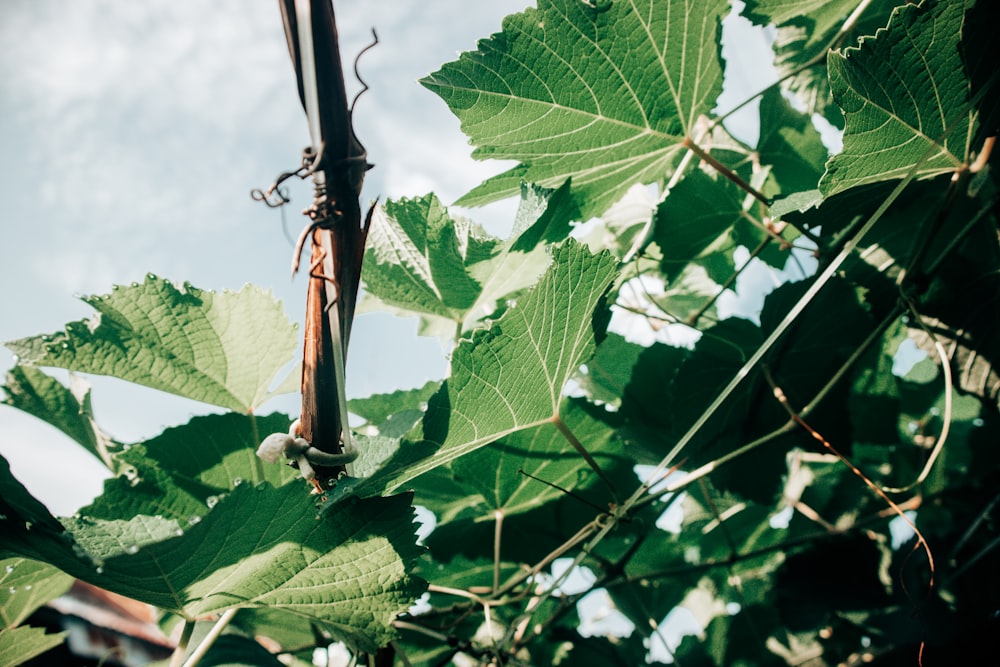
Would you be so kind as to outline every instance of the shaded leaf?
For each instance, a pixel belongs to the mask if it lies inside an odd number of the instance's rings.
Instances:
[[[15,667],[61,644],[64,640],[67,633],[63,632],[49,635],[44,629],[31,627],[20,627],[16,628],[0,630],[0,663],[8,667]]]
[[[761,162],[771,166],[773,175],[783,193],[801,192],[816,188],[823,173],[828,152],[808,115],[794,110],[777,89],[772,88],[767,90],[761,98],[760,107],[760,125],[761,131],[757,146]]]
[[[582,203],[583,219],[602,213],[634,184],[660,182],[672,168],[682,149],[681,142],[700,116],[710,112],[721,89],[722,77],[718,40],[721,19],[728,11],[728,4],[720,0],[697,2],[690,0],[614,2],[601,13],[576,0],[541,0],[536,8],[505,18],[502,32],[480,41],[477,52],[466,53],[420,82],[443,98],[462,123],[462,129],[477,147],[472,156],[478,159],[514,159],[523,164],[480,185],[457,201],[462,205],[479,205],[517,194],[521,180],[554,188],[570,177]]]
[[[729,180],[708,174],[696,168],[678,184],[658,207],[655,216],[654,238],[662,251],[661,269],[668,280],[674,281],[692,261],[703,267],[714,282],[722,283],[731,275],[735,267],[733,252],[736,247],[731,234],[733,225],[741,218],[745,194]]]
[[[210,293],[187,285],[182,289],[150,274],[144,283],[113,289],[112,294],[82,298],[99,313],[89,320],[67,324],[65,332],[7,342],[7,346],[27,365],[53,366],[81,372],[108,375],[233,410],[250,412],[271,397],[268,388],[282,368],[291,361],[296,343],[295,329],[268,292],[248,285],[238,292]]]
[[[285,664],[279,660],[257,642],[252,639],[235,635],[225,635],[220,637],[215,641],[210,649],[197,664],[207,667],[279,667]]]

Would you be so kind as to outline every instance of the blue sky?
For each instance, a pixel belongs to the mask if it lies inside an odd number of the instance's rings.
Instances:
[[[308,138],[276,2],[149,0],[143,2],[35,0],[0,4],[0,185],[3,261],[0,265],[0,341],[52,332],[93,312],[75,296],[108,292],[112,285],[141,281],[147,272],[207,289],[238,289],[247,282],[271,288],[294,321],[302,321],[305,281],[288,277],[292,249],[282,231],[280,214],[250,200],[250,188],[268,186],[279,172],[296,167]],[[527,0],[487,2],[367,0],[336,3],[337,16],[346,62],[368,42],[374,26],[382,43],[365,55],[359,67],[372,89],[359,102],[354,122],[375,167],[368,175],[363,199],[422,195],[433,190],[448,203],[503,166],[471,161],[468,143],[445,104],[415,82],[500,28],[502,17],[527,7]],[[100,466],[53,429],[28,416],[0,406],[0,452],[11,461],[15,474],[57,513],[70,513],[100,490]],[[414,322],[376,314],[359,318],[352,341],[348,389],[355,397],[416,385],[445,374],[445,358],[437,341],[418,338]],[[209,409],[205,406],[104,378],[89,378],[94,386],[94,406],[98,419],[115,438],[134,442]],[[286,214],[288,231],[294,239],[304,222],[299,213],[312,197],[309,185],[296,189]],[[514,207],[506,203],[474,215],[500,232]],[[267,407],[294,412],[295,398]],[[6,371],[14,358],[3,348],[0,363]]]
[[[297,95],[276,1],[152,0],[134,3],[107,0],[22,0],[0,4],[0,189],[3,261],[0,265],[0,341],[61,330],[67,322],[90,316],[92,311],[75,296],[105,293],[114,285],[141,281],[147,272],[207,289],[237,289],[249,282],[272,289],[294,321],[302,319],[305,281],[289,279],[290,248],[278,213],[250,200],[250,188],[268,186],[279,172],[296,167],[309,135]],[[364,0],[335,4],[345,62],[369,42],[371,27],[377,28],[381,44],[364,55],[359,67],[372,89],[358,103],[354,125],[376,168],[368,173],[363,199],[414,196],[433,191],[447,204],[508,164],[470,160],[471,147],[443,102],[415,82],[500,28],[502,17],[527,7],[529,0]],[[101,466],[53,429],[28,416],[0,406],[0,452],[9,459],[16,475],[57,514],[70,514],[100,491]],[[348,395],[359,396],[418,385],[445,375],[446,357],[437,341],[416,336],[416,322],[373,313],[355,323],[348,369]],[[120,441],[139,441],[211,408],[106,378],[92,377],[94,410],[101,425]],[[730,104],[762,88],[770,75],[765,42],[740,35],[742,58],[728,58],[726,98]],[[513,201],[466,213],[495,233],[504,233],[516,207]],[[301,185],[286,210],[288,233],[296,237],[304,221],[298,212],[312,199],[309,184]],[[729,126],[755,142],[752,105]],[[264,407],[293,413],[297,396]],[[0,348],[0,367],[10,368],[14,358]]]

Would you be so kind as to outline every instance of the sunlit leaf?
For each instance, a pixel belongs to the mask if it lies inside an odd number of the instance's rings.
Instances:
[[[69,389],[59,381],[32,367],[19,365],[8,371],[3,389],[6,396],[4,403],[39,418],[63,432],[104,463],[109,464],[109,449],[116,446],[108,435],[102,432],[94,420],[90,402],[90,384],[78,376],[71,376],[71,385]]]
[[[81,372],[112,376],[200,401],[243,412],[251,411],[272,396],[267,389],[291,360],[296,346],[295,328],[268,292],[248,285],[238,292],[210,293],[187,285],[181,290],[168,281],[149,275],[144,283],[115,288],[109,295],[84,297],[84,301],[99,312],[89,320],[67,324],[65,332],[7,342],[7,346],[19,356],[22,364],[59,367]]]
[[[566,183],[556,190],[521,184],[521,202],[510,239],[503,240],[490,236],[464,218],[452,218],[434,195],[412,200],[389,201],[373,221],[364,277],[369,310],[375,306],[371,301],[401,316],[421,317],[423,335],[438,332],[447,339],[476,326],[479,321],[495,312],[500,300],[514,295],[535,283],[550,263],[547,245],[563,241],[569,234],[570,222],[579,218],[579,211]]]
[[[601,12],[578,0],[541,0],[537,7],[505,18],[502,32],[480,42],[477,49],[422,80],[423,84],[443,98],[462,123],[462,129],[477,147],[473,156],[479,159],[513,159],[522,164],[480,185],[458,201],[461,205],[479,205],[517,194],[521,180],[555,188],[571,176],[585,219],[603,212],[635,183],[662,182],[682,150],[681,143],[700,115],[710,112],[721,89],[722,77],[718,40],[721,19],[728,11],[728,4],[721,0],[698,2],[691,0],[613,2]]]
[[[831,54],[828,63],[834,99],[847,116],[843,150],[832,158],[819,188],[827,196],[864,184],[902,178],[913,172],[916,177],[925,178],[954,171],[966,162],[970,149],[971,128],[975,125],[975,114],[969,103],[969,86],[959,48],[964,14],[971,2],[931,2],[901,7],[894,12],[886,30],[862,41],[859,47]]]
[[[152,516],[138,516],[127,519],[98,519],[85,516],[63,519],[67,530],[57,534],[40,526],[23,527],[23,517],[33,512],[31,496],[6,472],[1,480],[5,491],[18,491],[4,515],[7,526],[0,544],[0,554],[42,559],[87,582],[191,619],[231,608],[264,607],[287,610],[328,628],[337,638],[359,649],[373,650],[393,638],[392,619],[411,605],[424,585],[409,574],[419,552],[413,530],[413,514],[408,495],[340,503],[338,510],[317,516],[313,502],[300,486],[292,484],[276,489],[265,483],[240,485],[216,502],[211,512],[185,530],[178,521]],[[47,512],[42,519],[55,522]]]
[[[592,317],[617,272],[617,261],[607,253],[593,255],[583,246],[571,240],[553,250],[551,267],[536,286],[522,296],[507,312],[487,329],[474,330],[470,339],[462,340],[451,355],[452,375],[429,403],[423,426],[424,442],[409,444],[397,455],[395,451],[367,487],[393,490],[401,487],[408,480],[514,432],[549,423],[558,412],[564,386],[594,349]]]

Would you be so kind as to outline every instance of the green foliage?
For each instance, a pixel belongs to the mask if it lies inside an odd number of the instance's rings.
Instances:
[[[389,645],[413,664],[605,665],[674,659],[684,665],[901,664],[943,662],[991,638],[998,601],[995,513],[1000,429],[1000,263],[990,137],[998,127],[997,52],[988,2],[748,2],[743,14],[759,25],[776,25],[775,58],[782,82],[761,93],[757,146],[736,141],[721,125],[720,23],[726,2],[539,0],[538,6],[505,19],[502,30],[422,81],[456,113],[479,158],[515,159],[519,165],[475,188],[457,202],[468,206],[520,195],[512,232],[501,239],[450,213],[435,195],[386,202],[375,214],[363,275],[366,308],[420,318],[422,331],[450,344],[450,375],[425,386],[351,401],[361,455],[324,499],[311,499],[294,468],[262,465],[252,453],[266,434],[288,432],[290,416],[254,414],[294,352],[294,329],[267,295],[253,288],[218,295],[156,279],[86,300],[99,314],[56,335],[11,342],[21,361],[6,377],[6,404],[48,421],[114,471],[100,498],[73,517],[56,519],[3,466],[0,470],[0,550],[39,590],[2,608],[9,627],[58,588],[48,567],[156,606],[203,634],[194,621],[222,613],[233,629],[202,663],[274,664],[250,637],[266,636],[296,660],[333,640],[368,654]],[[90,406],[89,386],[75,374],[66,388],[36,366],[106,374],[226,408],[128,446],[104,436]],[[620,224],[636,184],[662,193],[638,224]],[[814,124],[814,112],[843,128],[843,151],[830,157]],[[29,627],[0,632],[4,663],[35,636]],[[434,514],[434,530],[417,544],[413,504]],[[681,638],[668,621],[684,609],[701,632]],[[593,627],[596,599],[618,620]]]
[[[48,634],[42,629],[22,625],[35,610],[68,590],[72,582],[72,578],[47,564],[19,558],[0,559],[0,619],[3,623],[0,633],[0,663],[12,666],[20,664],[58,645],[63,641],[65,633]]]
[[[273,395],[267,390],[279,371],[293,359],[296,329],[265,290],[248,286],[239,292],[211,293],[187,286],[182,290],[150,273],[144,283],[114,289],[111,294],[86,297],[82,300],[99,312],[92,319],[68,324],[65,331],[6,343],[24,364],[64,368],[74,371],[111,376],[214,405],[243,412],[254,410]],[[257,338],[246,337],[248,330],[257,333]],[[266,359],[258,353],[267,350]]]
[[[480,42],[479,48],[422,80],[423,85],[441,96],[462,122],[462,129],[477,147],[474,158],[519,160],[522,164],[481,184],[457,202],[464,205],[478,205],[517,194],[523,180],[554,189],[570,177],[581,194],[583,220],[600,214],[633,184],[659,182],[681,156],[684,137],[692,133],[700,115],[709,113],[722,86],[722,66],[719,50],[719,21],[729,8],[724,0],[672,2],[645,0],[637,3],[611,2],[607,11],[597,12],[578,0],[540,0],[537,8],[505,18],[503,32]]]

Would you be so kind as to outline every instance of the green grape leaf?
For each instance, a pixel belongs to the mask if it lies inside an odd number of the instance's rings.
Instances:
[[[894,7],[902,2],[898,0],[875,0],[867,6],[846,34],[840,34],[847,20],[861,3],[857,0],[808,0],[804,2],[789,2],[785,0],[747,0],[741,13],[755,24],[763,26],[770,24],[777,26],[773,46],[777,74],[782,83],[782,89],[797,97],[808,114],[819,113],[836,127],[843,128],[843,115],[834,102],[830,88],[824,54],[831,48],[846,43],[855,43],[860,36],[874,34],[877,29],[884,27]]]
[[[626,388],[638,361],[646,348],[628,341],[620,334],[610,333],[597,347],[595,354],[582,368],[576,380],[581,390],[591,402],[620,408]]]
[[[422,334],[439,334],[451,340],[457,328],[468,330],[495,311],[500,300],[518,293],[536,282],[550,262],[546,246],[565,240],[569,234],[571,221],[579,219],[579,212],[567,182],[555,190],[521,184],[521,200],[511,237],[506,242],[490,236],[464,219],[453,219],[433,194],[420,199],[388,202],[382,212],[374,217],[365,269],[366,310],[378,305],[402,316],[416,315],[422,318]]]
[[[377,209],[371,227],[363,277],[366,291],[383,303],[405,311],[461,323],[482,288],[468,273],[468,266],[491,256],[497,241],[465,219],[451,217],[434,194],[417,199],[391,200]]]
[[[46,634],[45,629],[32,627],[19,627],[17,628],[0,630],[0,663],[8,667],[15,667],[61,644],[64,640],[67,633]]]
[[[585,219],[601,214],[634,184],[662,182],[683,151],[682,140],[692,131],[699,116],[710,113],[721,90],[722,68],[719,47],[720,21],[730,8],[724,0],[646,0],[612,3],[600,13],[578,0],[540,0],[537,7],[505,18],[502,32],[480,41],[476,52],[467,53],[420,81],[448,104],[475,146],[475,159],[515,159],[522,164],[482,184],[458,200],[461,205],[480,205],[517,194],[522,180],[554,188],[571,176]]]
[[[157,436],[139,445],[130,446],[115,457],[115,463],[127,473],[105,481],[103,494],[80,513],[90,517],[109,519],[139,515],[160,516],[177,520],[183,528],[204,516],[210,503],[246,480],[259,479],[278,486],[299,477],[299,473],[286,465],[263,464],[254,453],[262,438],[268,433],[287,432],[290,420],[287,416],[277,413],[267,416],[249,416],[236,413],[195,417],[184,425],[167,429]]]
[[[488,328],[474,331],[469,339],[461,340],[451,356],[452,374],[430,401],[423,423],[423,442],[385,447],[379,470],[361,485],[371,494],[398,489],[407,481],[512,433],[551,422],[559,412],[563,389],[582,363],[593,353],[595,332],[592,317],[617,273],[617,262],[607,251],[594,256],[586,247],[570,239],[552,250],[552,265],[535,287],[524,294],[502,317]],[[367,463],[364,453],[358,463]]]
[[[366,420],[369,424],[380,425],[390,418],[394,414],[421,408],[421,404],[425,404],[440,387],[441,381],[429,381],[420,387],[407,390],[399,390],[386,394],[380,394],[349,400],[349,408],[350,412]]]
[[[592,502],[599,507],[612,500],[600,479],[553,424],[544,424],[538,428],[516,432],[487,447],[482,448],[453,462],[451,466],[455,479],[466,488],[477,490],[484,500],[483,516],[492,518],[498,510],[506,516],[531,510],[570,492],[585,496],[593,496]],[[577,401],[569,400],[561,407],[560,414],[566,426],[585,447],[607,478],[624,491],[636,479],[632,470],[633,463],[610,426],[588,414]]]
[[[185,285],[183,289],[150,274],[142,284],[114,288],[109,295],[84,297],[85,302],[99,312],[92,319],[68,324],[65,331],[6,343],[25,365],[50,366],[114,377],[236,411],[251,412],[274,395],[267,389],[292,358],[296,344],[295,325],[289,321],[269,292],[248,285],[238,292],[213,293]]]
[[[281,667],[286,664],[272,654],[253,638],[234,635],[223,635],[214,642],[209,650],[197,664],[203,667]],[[192,642],[193,646],[197,647],[198,643]]]
[[[820,189],[827,197],[860,185],[902,178],[913,172],[917,178],[927,178],[954,171],[966,163],[970,149],[969,143],[976,118],[969,100],[969,86],[959,48],[965,11],[970,1],[966,2],[932,2],[898,8],[893,14],[886,30],[862,41],[860,47],[829,54],[828,63],[833,96],[847,117],[843,150],[832,158],[820,183]]]
[[[471,560],[461,556],[457,556],[447,562],[436,562],[426,563],[416,571],[420,576],[438,586],[445,586],[452,589],[469,589],[475,587],[491,587],[493,583],[495,564],[492,558]],[[506,580],[523,572],[519,564],[508,562],[499,562],[499,580],[502,585]],[[443,595],[440,599],[445,599]]]
[[[823,173],[828,153],[819,133],[812,124],[809,116],[794,109],[777,89],[771,87],[762,96],[760,106],[760,136],[757,145],[761,163],[771,166],[773,176],[783,193],[801,192],[816,188]]]
[[[710,279],[717,283],[725,282],[735,269],[733,253],[736,247],[732,237],[732,227],[742,216],[744,193],[727,179],[708,174],[696,168],[677,185],[658,207],[655,216],[654,238],[662,253],[661,268],[668,281],[674,281],[692,261],[703,267]]]
[[[37,609],[51,600],[65,593],[71,586],[73,579],[50,565],[22,558],[0,559],[0,622],[4,628],[11,628],[22,623]]]
[[[571,192],[570,182],[566,181],[554,191],[534,185],[522,184],[520,204],[515,217],[514,227],[510,239],[504,242],[495,256],[473,267],[472,272],[482,283],[483,289],[472,312],[472,321],[477,322],[494,312],[502,299],[515,295],[535,284],[549,265],[550,259],[548,249],[551,244],[563,242],[569,235],[572,221],[579,220],[582,215]],[[472,324],[467,321],[467,329]]]
[[[242,607],[261,607],[290,611],[321,626],[356,650],[373,651],[396,635],[391,625],[396,616],[406,610],[423,590],[423,582],[410,574],[420,550],[416,543],[409,495],[342,502],[335,512],[316,513],[313,502],[299,485],[289,484],[277,489],[266,483],[240,485],[218,500],[208,514],[185,530],[177,520],[143,515],[122,519],[100,519],[81,515],[63,520],[66,529],[59,533],[46,527],[56,521],[49,515],[37,516],[36,502],[6,470],[0,471],[0,487],[4,492],[4,531],[0,543],[0,557],[19,556],[46,561],[69,574],[100,587],[148,603],[188,619]],[[40,519],[36,524],[25,525],[25,515]]]
[[[6,395],[4,403],[42,420],[58,429],[110,467],[110,451],[119,447],[109,436],[101,431],[94,420],[90,399],[90,385],[83,378],[71,374],[69,388],[50,376],[32,367],[18,365],[8,371],[3,389]]]

